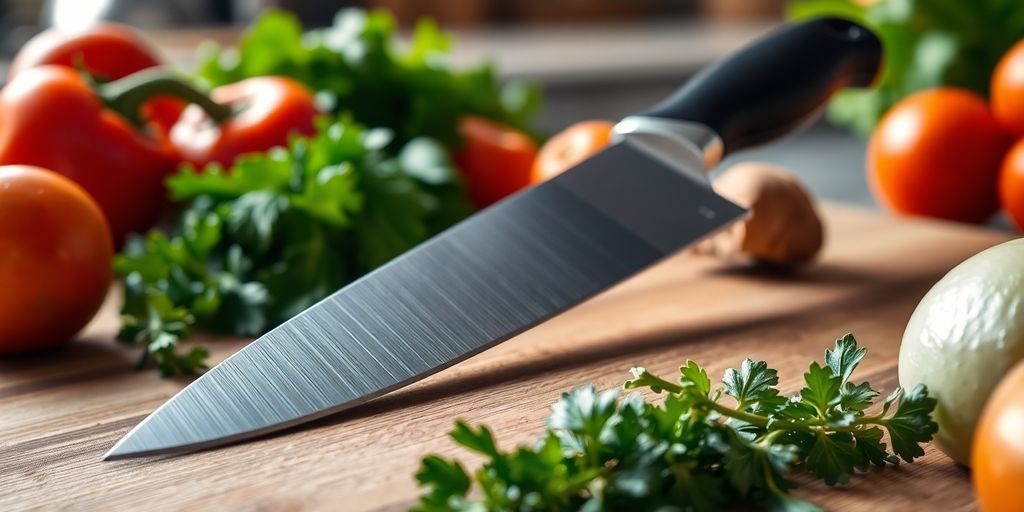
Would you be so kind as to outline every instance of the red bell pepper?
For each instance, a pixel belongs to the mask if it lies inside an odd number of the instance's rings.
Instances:
[[[8,71],[7,80],[11,80],[27,69],[45,65],[57,65],[84,70],[101,82],[116,80],[142,70],[163,66],[164,62],[158,50],[139,32],[129,26],[108,22],[96,24],[78,31],[69,31],[53,28],[45,30],[28,41],[17,53]],[[164,129],[169,130],[177,120],[186,104],[179,100],[165,97],[152,99],[143,106],[143,115]]]
[[[42,66],[21,71],[0,93],[0,165],[15,164],[33,165],[53,170],[80,184],[96,201],[107,218],[115,243],[120,244],[127,233],[144,231],[154,224],[165,201],[163,181],[178,165],[179,157],[162,130],[151,129],[148,134],[139,131],[128,119],[137,119],[137,112],[127,116],[121,115],[105,106],[103,98],[74,69],[57,66]],[[138,110],[138,102],[131,109]]]
[[[0,93],[0,165],[21,164],[45,167],[74,180],[93,196],[106,216],[116,243],[121,244],[128,233],[145,231],[155,223],[166,201],[165,177],[176,170],[183,158],[201,168],[212,161],[229,167],[240,153],[264,151],[276,145],[285,145],[292,134],[313,134],[317,112],[311,92],[290,79],[271,77],[254,78],[213,90],[213,96],[225,103],[219,103],[179,79],[157,70],[139,72],[114,82],[94,85],[68,67],[42,66],[21,71]],[[177,149],[165,131],[146,119],[140,109],[156,96],[171,96],[192,104],[172,130]]]

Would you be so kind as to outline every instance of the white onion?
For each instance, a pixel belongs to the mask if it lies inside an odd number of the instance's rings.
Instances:
[[[906,390],[922,382],[939,401],[935,415],[940,428],[935,443],[949,456],[961,464],[969,465],[971,444],[974,428],[986,400],[1004,374],[1018,361],[1024,359],[1024,239],[1018,239],[986,250],[961,263],[940,280],[924,297],[910,319],[903,338],[899,360],[899,381]]]

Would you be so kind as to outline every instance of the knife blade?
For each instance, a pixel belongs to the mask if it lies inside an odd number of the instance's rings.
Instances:
[[[351,408],[460,362],[574,306],[744,215],[744,210],[713,193],[703,172],[729,151],[768,141],[810,120],[838,87],[867,85],[876,74],[882,54],[879,40],[866,29],[848,20],[824,18],[782,28],[690,80],[679,92],[644,114],[627,117],[616,126],[617,142],[561,175],[515,195],[463,221],[345,287],[251,343],[194,381],[136,426],[106,453],[105,460],[205,449],[261,435]]]

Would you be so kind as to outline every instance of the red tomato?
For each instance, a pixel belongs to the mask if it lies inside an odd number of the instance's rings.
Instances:
[[[1020,139],[1008,152],[1003,162],[1000,175],[999,190],[1000,200],[1002,205],[1019,230],[1024,231],[1024,139]]]
[[[29,40],[19,51],[11,63],[7,78],[8,82],[27,69],[45,65],[57,65],[67,67],[83,67],[101,81],[115,80],[145,69],[161,66],[163,62],[158,51],[143,35],[129,26],[109,22],[94,25],[80,31],[68,32],[53,28],[46,30]],[[144,105],[144,114],[166,131],[174,124],[184,107],[181,101],[171,98],[158,98]]]
[[[113,243],[102,213],[97,205],[83,189],[73,182],[57,174],[37,167],[23,166],[2,166],[0,170],[0,298],[0,354],[18,353],[47,348],[69,340],[88,323],[102,304],[112,277]]]
[[[606,120],[593,120],[576,123],[548,140],[541,149],[533,166],[531,181],[535,183],[545,181],[567,170],[608,145],[611,139],[614,123]]]
[[[529,136],[511,127],[478,116],[465,116],[459,122],[458,129],[464,140],[463,146],[455,153],[454,160],[468,181],[469,196],[477,206],[483,208],[529,185],[532,167],[537,153],[536,144]]]
[[[1018,363],[1001,381],[993,393],[989,396],[974,434],[971,463],[973,481],[982,512],[1018,512],[1024,509],[1024,436],[1024,363]]]
[[[1022,40],[1005,53],[996,67],[990,83],[990,94],[993,111],[998,120],[1018,135],[1024,136],[1024,40]]]
[[[967,222],[982,222],[998,210],[997,185],[1000,163],[1012,141],[1011,136],[994,118],[983,99],[971,92],[952,88],[939,88],[913,94],[892,108],[876,128],[869,142],[867,158],[868,178],[876,197],[891,210],[904,214],[928,216]]]

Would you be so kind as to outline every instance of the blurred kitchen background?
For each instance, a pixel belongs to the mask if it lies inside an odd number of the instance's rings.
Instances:
[[[657,102],[704,65],[723,56],[783,21],[784,0],[368,0],[357,2],[322,0],[0,0],[0,33],[4,34],[0,48],[5,63],[22,43],[43,28],[54,25],[70,29],[101,19],[119,20],[145,30],[178,65],[189,67],[201,40],[212,39],[228,44],[236,40],[239,30],[265,8],[283,8],[297,13],[309,27],[329,24],[337,9],[350,5],[388,9],[408,28],[419,16],[428,15],[457,35],[453,61],[471,63],[490,56],[498,62],[500,71],[509,78],[527,78],[541,86],[545,100],[538,120],[539,128],[551,134],[578,120],[600,118],[615,119]],[[864,140],[821,121],[806,131],[779,144],[734,155],[730,160],[756,159],[779,163],[798,173],[819,197],[875,207],[864,180]]]

